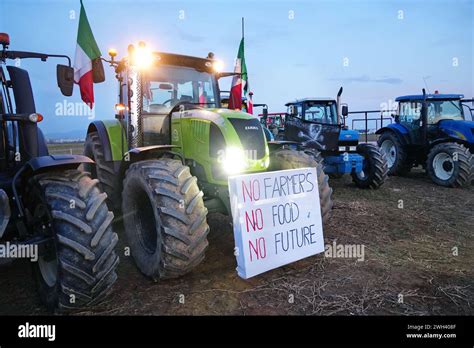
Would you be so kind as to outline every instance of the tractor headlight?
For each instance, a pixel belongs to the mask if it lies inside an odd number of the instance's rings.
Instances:
[[[237,174],[243,171],[247,168],[247,162],[245,154],[243,150],[239,148],[235,147],[228,147],[225,152],[225,156],[222,160],[222,166],[224,170],[227,174]]]
[[[132,58],[132,62],[134,66],[141,70],[145,70],[151,67],[155,61],[155,57],[152,51],[147,47],[145,43],[141,41],[136,49],[133,49]]]
[[[219,73],[223,71],[224,67],[224,62],[220,60],[215,60],[213,63],[213,68],[215,72]]]

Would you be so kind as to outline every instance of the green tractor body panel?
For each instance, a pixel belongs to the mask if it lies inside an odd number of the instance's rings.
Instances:
[[[182,112],[173,117],[171,134],[172,144],[178,146],[177,151],[182,154],[186,161],[192,162],[192,168],[198,178],[210,184],[221,185],[227,185],[228,174],[223,170],[225,156],[229,156],[228,149],[238,149],[245,154],[246,168],[240,173],[247,173],[263,171],[267,170],[269,163],[269,151],[262,128],[260,127],[256,118],[247,113],[225,109],[196,109]],[[242,129],[238,129],[239,124],[247,124]]]
[[[128,151],[128,147],[125,132],[121,124],[118,120],[105,120],[101,121],[104,124],[108,137],[110,144],[110,148],[112,156],[112,161],[120,161],[123,159],[123,155]]]

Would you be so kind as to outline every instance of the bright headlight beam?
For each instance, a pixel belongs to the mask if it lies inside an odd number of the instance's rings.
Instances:
[[[214,71],[218,73],[223,71],[224,67],[224,64],[222,60],[215,60],[213,63],[213,67]]]
[[[224,170],[227,174],[236,174],[240,173],[246,169],[247,163],[244,151],[242,149],[235,147],[228,147],[225,152],[225,155],[222,161],[222,165]]]
[[[139,46],[134,50],[133,55],[133,65],[140,69],[147,69],[152,66],[152,65],[154,61],[154,57],[152,52],[148,47],[144,46]]]

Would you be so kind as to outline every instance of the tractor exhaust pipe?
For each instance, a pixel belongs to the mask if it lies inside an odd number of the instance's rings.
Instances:
[[[11,213],[9,202],[9,198],[4,190],[0,189],[0,238],[2,237],[5,231],[7,226],[10,219]]]
[[[341,110],[340,107],[340,101],[343,90],[343,87],[341,86],[337,94],[336,102],[337,116],[337,122],[338,124],[342,124]]]
[[[421,120],[422,122],[421,133],[423,144],[427,144],[427,132],[428,110],[426,96],[426,92],[424,88],[422,89],[423,99],[421,110]]]

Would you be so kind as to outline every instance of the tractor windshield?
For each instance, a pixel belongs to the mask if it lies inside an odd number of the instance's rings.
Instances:
[[[326,124],[337,124],[337,117],[336,102],[332,101],[310,101],[304,103],[304,120],[307,121]]]
[[[185,102],[194,103],[206,107],[219,107],[219,99],[217,93],[217,86],[215,76],[210,73],[198,71],[195,69],[186,67],[161,65],[146,75],[143,82],[143,113],[158,114],[168,114],[174,106],[180,102]]]
[[[463,110],[462,105],[460,100],[432,100],[427,102],[428,112],[428,124],[435,124],[441,120],[463,120],[464,118]]]

